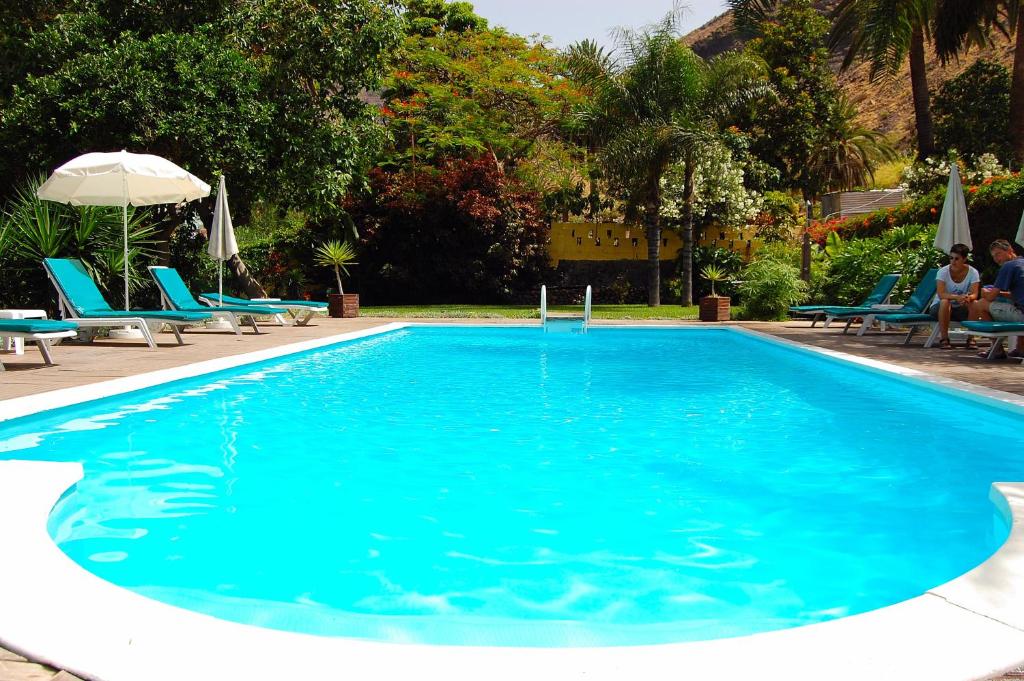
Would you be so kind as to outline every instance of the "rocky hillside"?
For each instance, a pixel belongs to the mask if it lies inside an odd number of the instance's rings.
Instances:
[[[858,64],[838,76],[840,85],[859,110],[861,123],[889,134],[908,150],[913,149],[915,127],[908,65],[894,77],[874,82],[869,81],[869,67],[865,64]],[[1013,56],[1013,43],[997,35],[995,47],[972,51],[957,62],[953,62],[943,67],[933,53],[928,55],[928,80],[933,93],[947,80],[957,75],[981,57],[1002,63],[1011,69]],[[733,29],[731,13],[726,12],[684,37],[684,41],[703,57],[708,58],[739,46],[743,43]],[[822,12],[829,12],[839,0],[823,0],[818,3]],[[836,55],[833,61],[837,73],[841,62],[841,55]]]

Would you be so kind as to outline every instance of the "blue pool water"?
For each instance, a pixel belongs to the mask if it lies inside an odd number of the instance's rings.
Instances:
[[[1024,445],[1019,414],[727,330],[594,329],[588,335],[545,335],[538,329],[414,328],[0,425],[0,458],[82,461],[86,478],[54,509],[50,532],[68,556],[99,576],[154,599],[228,619],[300,632],[394,641],[538,646],[617,645],[710,639],[802,625],[869,610],[913,597],[972,568],[993,553],[1008,534],[987,497],[992,481],[1024,481]]]

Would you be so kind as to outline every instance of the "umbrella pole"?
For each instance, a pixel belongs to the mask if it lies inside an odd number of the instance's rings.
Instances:
[[[123,209],[124,262],[125,307],[126,311],[130,310],[129,299],[129,273],[128,250],[127,202],[127,177],[123,175],[123,201],[122,205]]]
[[[219,272],[218,281],[219,287],[218,306],[221,307],[223,306],[223,268],[224,264],[223,260],[219,260]]]

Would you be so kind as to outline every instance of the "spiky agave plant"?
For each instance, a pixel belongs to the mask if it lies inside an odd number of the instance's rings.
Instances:
[[[315,261],[318,265],[333,267],[336,277],[339,293],[344,294],[341,276],[342,273],[349,275],[347,267],[356,263],[355,261],[356,253],[350,242],[330,241],[319,246],[315,253]]]
[[[715,282],[725,282],[728,278],[728,273],[722,268],[713,265],[709,265],[704,267],[701,273],[702,278],[703,278],[711,283],[711,297],[718,297],[715,291]]]

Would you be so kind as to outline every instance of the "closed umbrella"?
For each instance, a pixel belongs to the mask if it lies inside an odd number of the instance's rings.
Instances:
[[[238,248],[229,211],[225,179],[223,174],[220,178],[218,191],[209,238],[208,252],[211,257],[218,261],[219,265],[218,282],[219,306],[223,306],[223,267],[225,262],[238,253]]]
[[[129,310],[127,205],[142,206],[158,204],[178,204],[208,196],[211,189],[209,185],[168,160],[155,155],[137,154],[122,151],[107,153],[88,153],[71,160],[55,170],[36,193],[42,199],[79,206],[123,206],[124,246],[125,310]]]
[[[957,164],[953,163],[951,169],[945,198],[934,243],[934,247],[948,254],[953,244],[962,243],[972,249],[973,245],[971,238],[965,199],[959,174]]]
[[[1024,247],[1024,213],[1022,216],[1015,239],[1016,243]]]

